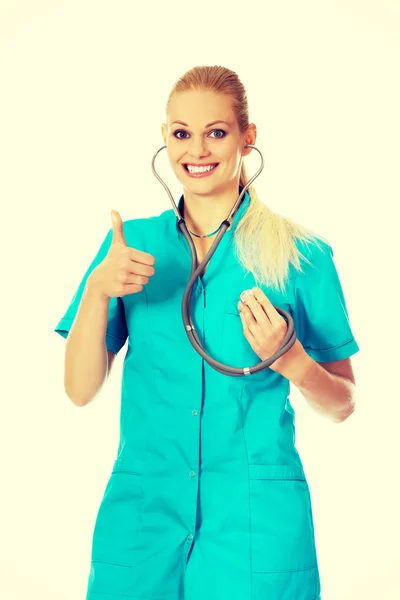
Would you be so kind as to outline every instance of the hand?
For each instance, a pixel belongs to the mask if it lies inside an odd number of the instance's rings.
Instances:
[[[111,212],[112,224],[112,241],[107,255],[103,261],[96,267],[90,275],[91,283],[100,293],[107,297],[119,297],[140,292],[155,272],[154,266],[155,258],[150,254],[128,246],[123,233],[123,222],[118,212],[114,210]]]
[[[244,299],[247,305],[240,301],[238,306],[244,329],[244,335],[250,344],[252,348],[261,359],[265,360],[274,354],[280,347],[287,331],[287,322],[276,310],[263,291],[256,287],[252,288],[253,296],[248,294]],[[274,371],[279,372],[278,368],[280,363],[279,358],[268,367]],[[283,359],[288,353],[281,355]]]

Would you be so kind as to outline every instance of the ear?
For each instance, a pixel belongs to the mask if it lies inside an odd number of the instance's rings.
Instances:
[[[164,141],[164,145],[166,145],[167,127],[166,123],[163,123],[161,128],[162,132],[162,136]]]
[[[247,148],[246,145],[245,145],[242,151],[242,157],[246,156],[254,149],[250,148]],[[251,142],[245,142],[245,144],[246,144]]]
[[[250,123],[246,132],[244,140],[244,147],[242,151],[242,156],[247,156],[254,149],[250,148],[246,148],[246,144],[255,145],[257,130],[256,126],[254,123]]]

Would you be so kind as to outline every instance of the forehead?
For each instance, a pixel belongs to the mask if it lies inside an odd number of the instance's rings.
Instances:
[[[235,118],[233,111],[231,99],[227,95],[208,90],[191,90],[183,92],[175,93],[171,98],[168,110],[168,123],[178,119],[185,122],[190,125],[197,124],[201,125],[218,119],[222,119],[233,125]]]

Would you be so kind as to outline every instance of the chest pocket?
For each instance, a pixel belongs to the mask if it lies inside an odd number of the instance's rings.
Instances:
[[[235,367],[249,367],[260,363],[262,359],[259,356],[253,349],[250,343],[245,336],[245,328],[237,305],[239,301],[240,293],[237,300],[231,300],[225,305],[223,318],[222,335],[222,346],[223,358],[226,364]],[[289,303],[279,302],[274,302],[270,293],[268,297],[274,305],[291,314],[291,308]],[[267,368],[262,371],[247,377],[254,379],[259,379],[267,376],[269,369]]]

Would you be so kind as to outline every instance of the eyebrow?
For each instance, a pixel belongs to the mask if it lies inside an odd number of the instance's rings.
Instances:
[[[212,125],[219,123],[224,123],[230,127],[231,125],[227,122],[222,120],[218,120],[207,124],[208,125],[205,125],[206,128]],[[179,121],[175,121],[171,123],[171,125],[174,123],[178,123],[187,127],[189,126],[187,123]]]

